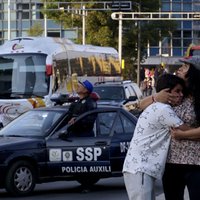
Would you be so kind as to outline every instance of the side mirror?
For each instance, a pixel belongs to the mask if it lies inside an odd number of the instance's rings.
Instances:
[[[137,97],[135,96],[131,96],[127,99],[130,101],[136,101],[137,99]]]
[[[67,130],[65,129],[66,130],[61,130],[58,135],[59,138],[62,139],[66,140],[68,136],[67,134]]]
[[[123,104],[124,106],[127,102],[132,101],[136,101],[137,99],[137,97],[135,96],[131,96],[123,102]]]
[[[62,129],[58,131],[58,138],[63,140],[71,142],[72,140],[69,139],[70,134],[70,130],[67,128],[74,126],[72,125],[67,125],[69,124],[65,125],[65,126],[61,128]]]

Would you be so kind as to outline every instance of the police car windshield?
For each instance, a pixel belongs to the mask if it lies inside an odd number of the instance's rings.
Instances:
[[[32,110],[25,113],[10,123],[0,131],[0,135],[6,136],[21,137],[43,137],[47,135],[47,134],[51,129],[58,121],[63,114],[63,112],[55,111],[46,111]]]
[[[22,94],[27,96],[22,96],[22,98],[26,97],[31,97],[30,95],[34,93],[41,94],[39,95],[43,96],[48,94],[49,78],[46,74],[46,54],[10,54],[8,55],[1,55],[0,58],[0,98],[18,98],[21,96],[16,96],[16,93]]]

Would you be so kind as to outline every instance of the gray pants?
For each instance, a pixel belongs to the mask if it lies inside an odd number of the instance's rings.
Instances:
[[[155,200],[155,178],[152,177],[144,173],[139,172],[135,174],[124,172],[124,180],[126,188],[128,194],[129,200]]]

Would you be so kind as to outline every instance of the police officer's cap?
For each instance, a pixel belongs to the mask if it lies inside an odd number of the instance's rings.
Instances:
[[[86,80],[82,82],[79,81],[80,84],[84,86],[82,87],[85,87],[88,91],[90,94],[93,90],[93,86],[91,82],[87,80]]]

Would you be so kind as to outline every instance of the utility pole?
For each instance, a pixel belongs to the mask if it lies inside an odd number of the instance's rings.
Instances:
[[[22,14],[23,10],[22,5],[22,0],[21,0],[17,3],[18,7],[18,11],[17,9],[18,13],[18,24],[17,22],[18,26],[18,32],[17,36],[20,37],[22,36]]]
[[[137,21],[138,30],[138,34],[137,47],[137,83],[139,87],[140,85],[140,66],[141,58],[140,60],[141,54],[141,26],[140,21]],[[141,12],[141,4],[137,4],[138,8],[138,12]]]
[[[11,11],[10,13],[11,9],[10,6],[11,8],[10,1],[11,0],[8,0],[8,40],[12,39],[11,38],[11,24],[10,26],[11,22]]]
[[[122,26],[123,28],[122,24],[121,15],[119,18],[119,23],[118,30],[119,28],[118,33],[118,50],[119,56],[120,66],[122,63]]]
[[[182,20],[180,21],[189,20],[198,20],[200,19],[200,15],[199,12],[156,12],[140,12],[140,7],[138,7],[139,12],[114,12],[111,14],[111,18],[114,20],[118,20],[119,22],[124,20],[128,20],[141,21],[150,21],[155,20],[153,21],[160,20]],[[138,26],[138,43],[137,66],[137,82],[138,86],[140,82],[140,59],[141,41],[141,34],[140,26]],[[119,47],[119,52],[121,48],[122,47]],[[119,41],[121,40],[119,37]],[[120,44],[121,46],[121,41]]]
[[[44,37],[47,37],[47,15],[48,14],[44,13]],[[46,0],[45,0],[44,5],[44,9],[46,9]]]
[[[85,20],[86,16],[85,5],[83,5],[82,8],[82,44],[85,45],[85,39],[86,25],[86,18]]]

